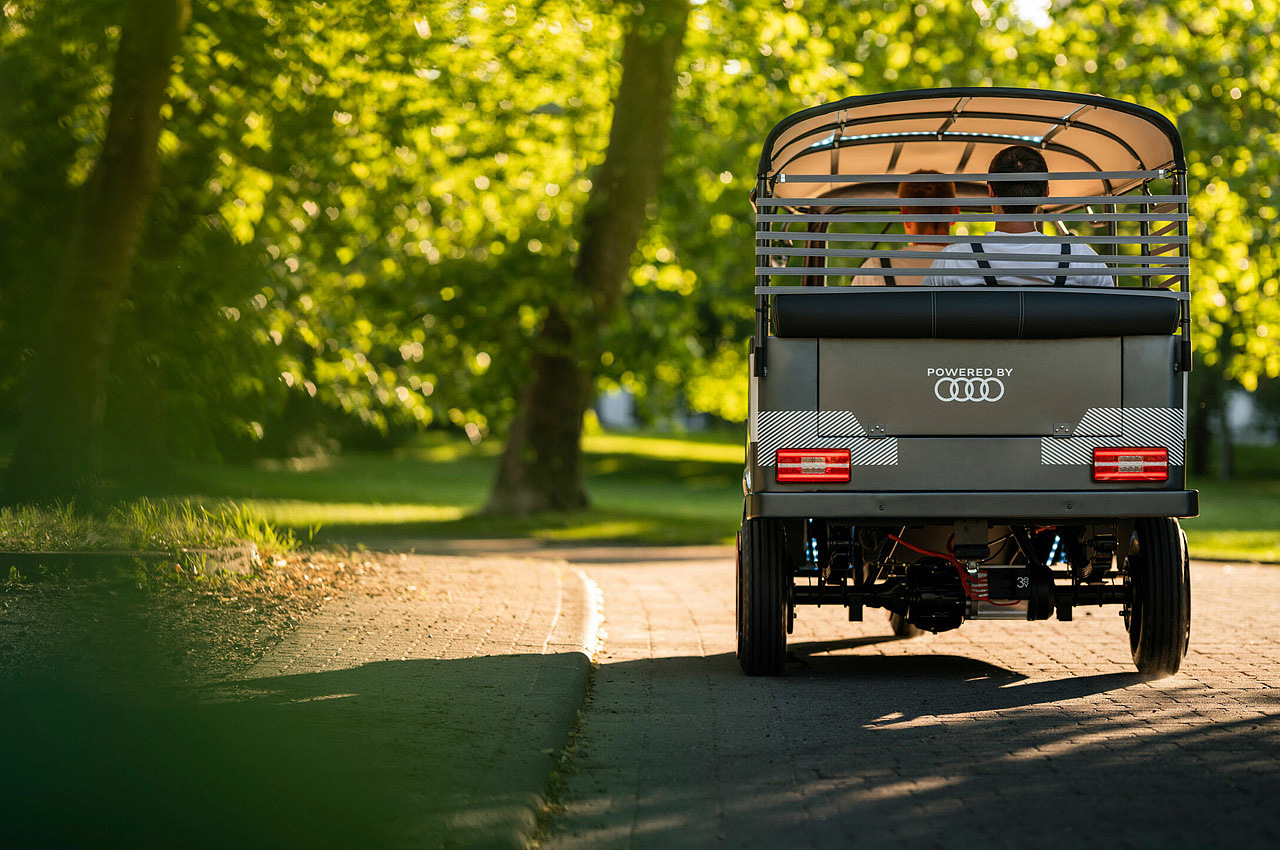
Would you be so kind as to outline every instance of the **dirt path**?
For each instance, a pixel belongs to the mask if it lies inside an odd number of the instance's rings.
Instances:
[[[1191,651],[1181,675],[1147,684],[1133,674],[1122,622],[1110,607],[1068,623],[973,622],[956,631],[912,640],[893,640],[882,613],[868,609],[867,623],[847,623],[841,610],[802,609],[785,678],[752,680],[739,674],[733,655],[732,564],[714,557],[682,562],[578,563],[603,587],[608,637],[579,739],[562,815],[553,821],[548,846],[562,850],[654,847],[813,848],[849,847],[1153,847],[1278,846],[1280,836],[1280,609],[1280,568],[1198,564],[1193,573],[1195,610]]]

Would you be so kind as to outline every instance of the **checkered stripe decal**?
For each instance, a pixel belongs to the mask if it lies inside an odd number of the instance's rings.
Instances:
[[[1184,466],[1185,419],[1183,410],[1176,408],[1095,408],[1088,411],[1072,437],[1063,439],[1055,438],[1041,438],[1041,462],[1046,465],[1092,465],[1094,448],[1107,447],[1140,446],[1164,447],[1168,449],[1168,459],[1171,466]],[[1106,426],[1116,413],[1120,414],[1120,436],[1091,436]]]
[[[861,434],[865,433],[853,415],[845,411],[759,411],[756,422],[757,462],[762,466],[773,466],[778,448],[849,448],[851,466],[867,466],[898,465],[897,438],[883,438],[873,439],[863,436],[819,437],[819,421],[843,423],[839,427],[851,426],[850,433]]]

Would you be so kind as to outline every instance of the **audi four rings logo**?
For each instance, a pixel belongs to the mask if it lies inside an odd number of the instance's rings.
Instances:
[[[945,377],[937,380],[934,386],[934,392],[938,400],[945,402],[997,402],[1003,397],[1005,390],[1003,382],[997,378],[949,378]]]

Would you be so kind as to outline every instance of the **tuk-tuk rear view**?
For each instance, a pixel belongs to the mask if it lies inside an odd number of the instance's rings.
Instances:
[[[775,127],[764,142],[755,192],[757,269],[743,524],[739,536],[737,608],[738,659],[748,675],[782,673],[788,635],[800,605],[842,605],[856,622],[868,607],[885,609],[896,634],[947,630],[974,619],[1069,620],[1080,606],[1112,606],[1123,615],[1136,667],[1150,676],[1176,673],[1187,648],[1190,618],[1189,561],[1177,518],[1197,515],[1197,494],[1184,486],[1186,375],[1191,368],[1188,229],[1184,157],[1176,127],[1155,111],[1109,98],[1037,90],[979,88],[916,91],[852,98],[798,112]]]

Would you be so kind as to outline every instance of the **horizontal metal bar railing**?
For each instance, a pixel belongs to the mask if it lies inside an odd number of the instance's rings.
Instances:
[[[1170,275],[1170,268],[1142,268],[1084,267],[1076,266],[1060,269],[1053,265],[1043,265],[1036,267],[1002,267],[983,270],[976,267],[960,269],[953,268],[935,269],[928,267],[900,268],[819,266],[815,267],[780,267],[758,266],[754,273],[759,276],[812,276],[816,277],[858,275],[878,277],[909,275],[914,276],[928,276],[932,274],[949,276],[975,277],[994,276],[998,278],[1020,277],[1052,278],[1057,276],[1074,277],[1098,276],[1103,277],[1152,277]],[[1091,263],[1095,258],[1088,258]]]
[[[755,253],[760,256],[801,257],[876,258],[889,256],[902,259],[935,259],[945,258],[951,260],[983,258],[990,261],[1016,261],[1029,259],[1025,254],[1002,252],[949,251],[945,252],[922,250],[897,250],[887,252],[870,249],[776,248],[758,246]],[[1076,262],[1096,262],[1110,264],[1126,263],[1151,265],[1156,264],[1166,267],[1187,266],[1190,258],[1182,257],[1171,258],[1140,254],[1110,254],[1093,256],[1074,254],[1064,258]],[[1052,255],[1052,262],[1058,262],[1058,255]],[[1044,261],[1049,262],[1051,258],[1047,254]]]
[[[1172,220],[1186,220],[1185,215],[1132,213],[1005,214],[967,213],[951,214],[922,213],[909,216],[912,221],[925,222],[951,222],[964,221],[987,222],[1040,222],[1051,223],[1056,221],[1073,222],[1166,222]],[[883,215],[848,213],[844,214],[760,214],[756,216],[757,222],[780,223],[790,222],[817,223],[901,223],[905,217],[899,213]]]
[[[1171,174],[1170,168],[1142,171],[1104,171],[1015,173],[911,174],[891,175],[882,174],[796,175],[780,174],[773,178],[764,174],[764,180],[772,179],[777,183],[889,183],[912,182],[1022,182],[1042,180],[1075,181],[1108,180],[1138,180],[1165,179]]]
[[[908,205],[914,207],[931,207],[970,206],[985,207],[1006,204],[1044,206],[1069,206],[1092,205],[1125,206],[1158,204],[1175,205],[1188,202],[1187,195],[1164,195],[1154,196],[1132,195],[1109,196],[1105,195],[1072,196],[1009,198],[994,197],[934,198],[857,198],[837,197],[815,198],[757,198],[754,203],[759,208],[832,206],[851,207],[878,207]],[[1155,208],[1154,213],[1163,211]]]
[[[860,293],[883,292],[881,287],[821,286],[783,285],[772,284],[754,286],[754,295],[804,294],[856,295]],[[1122,293],[1133,296],[1146,296],[1172,298],[1179,300],[1189,300],[1191,293],[1177,290],[1160,290],[1153,287],[1066,287],[1054,288],[1055,292],[1077,293],[1092,292]],[[957,287],[936,287],[923,286],[895,288],[900,292],[907,292],[919,290],[932,291],[954,291]],[[1001,288],[1008,290],[1022,289],[1040,291],[1046,288],[1042,285],[1033,285],[1023,286],[1009,285]]]
[[[854,233],[837,233],[813,231],[756,230],[756,240],[832,242],[874,242],[901,243],[920,242],[921,236],[906,234]],[[1102,235],[1098,236],[1058,236],[1050,237],[1054,243],[1113,245],[1138,244],[1179,245],[1189,244],[1189,236],[1111,236]],[[980,235],[929,235],[928,241],[938,243],[1040,243],[1046,238],[1040,234],[991,233]]]

